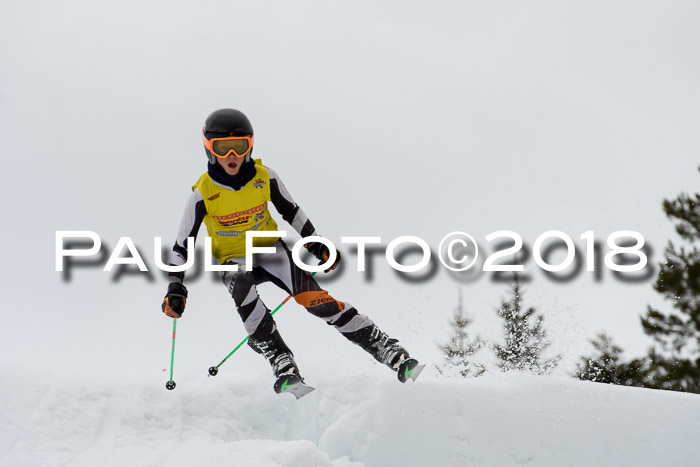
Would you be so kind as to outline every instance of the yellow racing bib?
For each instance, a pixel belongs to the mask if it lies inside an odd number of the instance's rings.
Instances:
[[[203,219],[212,240],[212,252],[219,262],[224,263],[228,258],[245,256],[245,231],[277,231],[277,224],[268,210],[268,203],[271,199],[270,190],[270,181],[268,171],[264,168],[260,159],[255,159],[256,176],[244,186],[240,190],[236,191],[218,184],[212,180],[208,172],[202,175],[192,189],[198,188],[203,198],[207,213]],[[254,239],[253,245],[257,247],[271,246],[280,237],[261,237]]]

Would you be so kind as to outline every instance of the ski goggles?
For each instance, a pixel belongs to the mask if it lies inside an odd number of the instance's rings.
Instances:
[[[225,158],[232,154],[239,158],[243,157],[249,153],[253,146],[253,136],[232,136],[220,138],[213,138],[209,141],[203,133],[203,141],[206,148],[218,158]]]

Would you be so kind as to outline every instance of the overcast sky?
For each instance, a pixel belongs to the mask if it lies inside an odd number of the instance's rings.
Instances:
[[[200,135],[204,118],[216,108],[235,107],[248,114],[256,133],[254,154],[275,170],[321,233],[340,245],[341,236],[381,236],[384,245],[401,234],[422,237],[436,250],[443,235],[458,230],[473,234],[486,255],[494,251],[484,237],[503,228],[517,232],[530,247],[541,233],[555,229],[567,233],[584,253],[583,232],[592,230],[606,253],[606,237],[616,230],[638,230],[651,248],[650,265],[653,273],[674,230],[661,210],[662,199],[697,190],[700,116],[700,5],[694,2],[595,1],[591,2],[246,1],[58,2],[31,0],[0,5],[0,120],[3,211],[3,324],[0,328],[0,363],[141,366],[147,371],[168,363],[170,322],[159,311],[166,284],[160,274],[116,277],[96,267],[75,269],[70,283],[54,270],[56,230],[95,230],[112,249],[122,235],[131,237],[153,267],[153,236],[172,244],[190,187],[207,167]],[[456,278],[439,265],[430,280],[404,281],[379,256],[371,279],[356,271],[357,257],[342,245],[345,265],[338,278],[325,284],[333,295],[355,305],[425,360],[438,358],[435,343],[447,337],[447,325],[460,287],[476,331],[491,340],[501,337],[494,310],[509,287],[485,273]],[[648,344],[637,319],[650,303],[669,309],[652,289],[653,277],[633,283],[621,281],[602,265],[599,280],[585,270],[561,283],[544,276],[530,256],[526,263],[525,301],[543,311],[550,335],[569,368],[596,332],[605,329],[629,350],[643,351]],[[180,324],[182,352],[201,366],[201,354],[223,357],[245,332],[223,287],[208,278],[191,282],[187,313]],[[339,344],[336,335],[293,303],[278,318],[290,340],[303,349]],[[271,308],[285,297],[279,290],[263,285],[264,299]],[[276,216],[293,242],[298,236]]]

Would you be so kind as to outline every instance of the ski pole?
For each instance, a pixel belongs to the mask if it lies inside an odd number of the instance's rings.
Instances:
[[[172,390],[176,387],[176,383],[173,380],[174,355],[175,348],[176,332],[176,327],[177,319],[173,318],[172,342],[171,356],[170,375],[170,380],[166,383],[166,387],[168,390]]]
[[[251,335],[247,335],[218,365],[210,367],[208,371],[210,376],[217,376],[219,367],[231,357],[241,346],[247,342]],[[292,296],[290,293],[271,313],[273,316]],[[314,272],[310,275],[314,276],[317,272]]]

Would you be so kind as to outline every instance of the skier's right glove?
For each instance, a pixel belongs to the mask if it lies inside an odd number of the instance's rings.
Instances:
[[[183,284],[179,282],[171,282],[168,287],[168,291],[162,303],[162,311],[171,318],[180,318],[184,312],[186,301],[188,294],[187,290]]]

